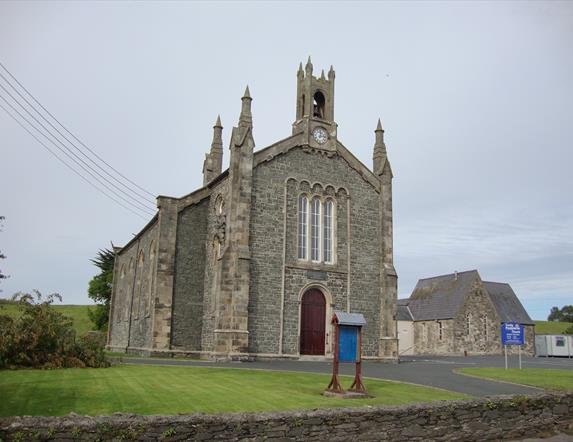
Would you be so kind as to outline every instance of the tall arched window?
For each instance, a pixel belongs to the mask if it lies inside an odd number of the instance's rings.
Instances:
[[[308,227],[308,198],[304,195],[300,195],[298,202],[298,258],[303,260],[307,260],[307,249]]]
[[[330,198],[326,199],[324,202],[317,196],[310,198],[303,193],[298,199],[298,212],[297,219],[298,229],[297,256],[299,260],[311,261],[317,263],[334,264],[335,260],[335,224],[336,208],[334,200]]]
[[[323,236],[324,242],[324,262],[329,263],[333,263],[332,254],[332,249],[333,221],[333,201],[329,199],[324,204],[323,224],[324,232]]]
[[[136,273],[136,281],[135,296],[137,300],[137,306],[135,309],[135,318],[138,319],[141,313],[141,309],[143,284],[144,277],[143,272],[145,260],[144,252],[142,249],[139,254]]]
[[[315,196],[311,203],[311,260],[318,263],[321,259],[320,252],[320,244],[321,210],[321,202],[319,198]]]

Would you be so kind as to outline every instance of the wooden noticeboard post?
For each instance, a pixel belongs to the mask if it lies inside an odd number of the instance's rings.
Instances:
[[[331,322],[334,326],[334,345],[333,374],[330,382],[325,392],[340,395],[344,395],[344,390],[341,385],[338,376],[340,363],[355,363],[355,376],[354,381],[348,391],[360,395],[367,395],[367,392],[362,381],[361,370],[361,334],[362,328],[366,323],[363,315],[359,313],[348,313],[335,311]]]

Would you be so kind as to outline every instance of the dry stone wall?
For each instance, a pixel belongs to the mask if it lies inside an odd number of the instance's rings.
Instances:
[[[363,440],[368,441],[451,441],[455,440],[480,441],[521,438],[561,431],[573,431],[573,393],[502,397],[467,401],[449,401],[430,404],[393,407],[370,407],[331,409],[275,413],[214,415],[142,416],[120,414],[104,417],[85,417],[71,414],[65,417],[21,417],[0,419],[0,439],[7,441],[40,440],[71,441],[124,440],[157,441],[201,440],[254,441],[264,440],[303,441],[325,440],[334,441]]]

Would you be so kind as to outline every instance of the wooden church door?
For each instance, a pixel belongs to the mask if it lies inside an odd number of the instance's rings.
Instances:
[[[301,325],[300,348],[300,354],[309,355],[325,355],[325,339],[326,305],[325,297],[319,289],[310,289],[302,296],[301,311]]]

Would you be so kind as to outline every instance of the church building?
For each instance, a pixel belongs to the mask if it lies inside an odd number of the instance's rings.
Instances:
[[[533,322],[510,285],[506,283],[483,281],[477,270],[471,270],[428,278],[420,279],[409,298],[398,300],[397,313],[399,344],[399,355],[442,355],[451,356],[474,355],[502,355],[504,351],[501,341],[501,324],[511,322],[521,324],[524,330],[524,344],[521,350],[528,355],[534,355],[535,328]],[[520,352],[516,346],[509,346],[508,353]]]
[[[181,197],[158,196],[157,201],[158,212],[142,230],[123,247],[116,249],[108,341],[109,350],[151,355],[191,356],[227,360],[246,360],[260,358],[330,358],[334,348],[331,320],[334,310],[362,313],[366,320],[362,341],[364,358],[396,360],[398,356],[396,317],[397,276],[393,263],[392,173],[384,141],[384,131],[379,121],[375,131],[372,169],[363,164],[338,140],[334,109],[335,70],[315,76],[310,57],[304,69],[301,63],[297,73],[296,112],[291,135],[256,152],[249,87],[244,92],[238,122],[229,135],[229,169],[223,170],[223,128],[218,117],[213,130],[213,140],[203,166],[203,187]]]

